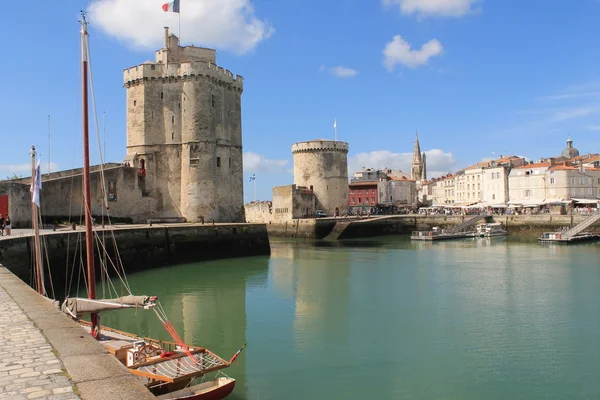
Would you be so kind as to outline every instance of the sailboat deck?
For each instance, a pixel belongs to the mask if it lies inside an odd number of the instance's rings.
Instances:
[[[224,368],[229,365],[217,356],[205,350],[192,354],[192,358],[186,355],[178,356],[174,356],[177,358],[159,358],[142,365],[129,367],[130,371],[137,375],[145,376],[146,377],[169,382],[176,382],[182,379],[188,378],[191,376],[199,376],[209,372]]]

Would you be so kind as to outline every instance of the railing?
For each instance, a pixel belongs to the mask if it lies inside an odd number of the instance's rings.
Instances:
[[[462,223],[447,230],[448,233],[456,233],[461,232],[470,227],[474,225],[479,221],[487,217],[487,214],[478,214],[480,215],[476,215]]]
[[[572,237],[580,233],[587,228],[593,224],[598,221],[600,221],[600,214],[594,214],[596,215],[592,215],[581,222],[563,234],[562,235],[563,238],[567,238]]]

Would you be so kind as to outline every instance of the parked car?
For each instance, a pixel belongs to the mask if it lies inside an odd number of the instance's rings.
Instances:
[[[317,218],[327,217],[327,214],[322,210],[316,210],[315,215],[316,219]]]

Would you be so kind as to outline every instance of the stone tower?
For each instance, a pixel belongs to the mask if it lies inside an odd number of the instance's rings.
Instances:
[[[127,107],[127,160],[138,169],[138,184],[145,196],[156,198],[156,217],[183,217],[188,221],[243,222],[243,181],[241,111],[241,96],[243,89],[243,79],[216,65],[216,50],[191,46],[180,47],[178,38],[165,28],[164,47],[155,53],[155,62],[148,61],[124,71]]]
[[[418,137],[418,133],[417,131],[414,144],[413,157],[411,168],[411,179],[418,180],[425,179],[425,169],[423,156],[420,150],[420,146]]]
[[[316,199],[316,208],[324,211],[330,216],[347,213],[348,207],[348,166],[347,161],[348,143],[321,139],[293,144],[292,148],[294,167],[294,183],[298,186],[304,186],[312,189]]]
[[[421,175],[421,179],[422,181],[426,181],[427,179],[427,175],[426,171],[427,171],[426,157],[426,153],[424,151],[422,154],[422,163],[423,167]]]

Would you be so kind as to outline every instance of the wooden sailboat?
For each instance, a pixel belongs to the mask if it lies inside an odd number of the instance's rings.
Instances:
[[[203,347],[185,344],[181,339],[160,305],[156,296],[135,296],[131,294],[110,299],[97,299],[95,289],[95,275],[92,217],[91,213],[88,116],[88,70],[89,56],[87,22],[82,12],[81,29],[82,75],[82,125],[84,162],[83,169],[83,185],[86,253],[87,298],[66,298],[59,307],[62,311],[75,320],[149,388],[150,391],[161,399],[218,400],[227,397],[234,389],[235,379],[222,374],[221,370],[229,367],[245,346],[239,349],[229,361]],[[133,307],[153,310],[175,341],[170,342],[147,338],[99,325],[99,312]],[[32,206],[37,251],[36,256],[35,279],[38,291],[45,296],[43,270],[39,253],[39,236],[37,226],[38,217],[35,205]],[[192,381],[214,371],[219,371],[219,375],[212,380],[191,386]],[[39,164],[37,174],[32,176],[32,190],[39,179]],[[35,152],[32,148],[32,170],[35,174]],[[80,317],[90,315],[90,321],[85,321]]]

